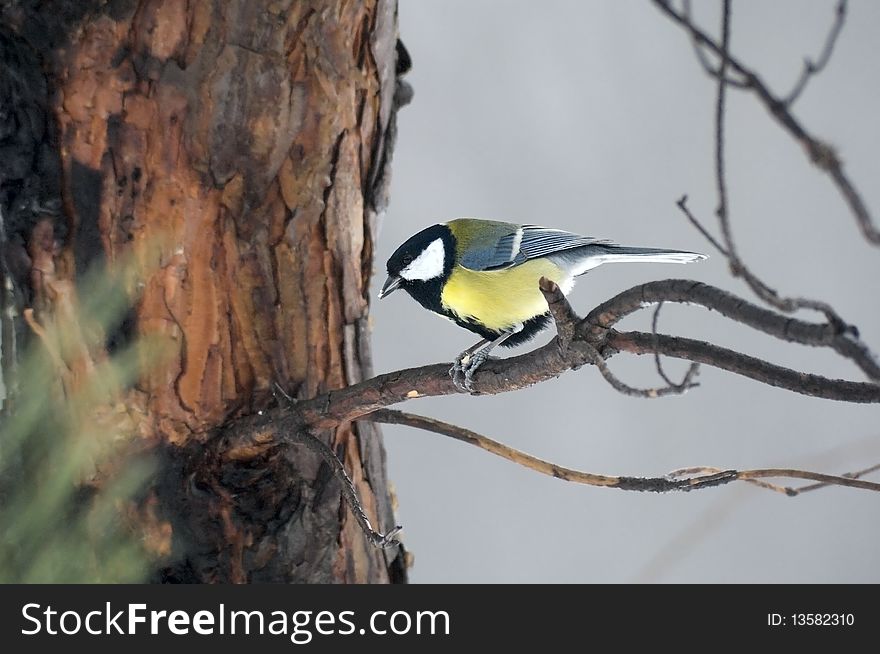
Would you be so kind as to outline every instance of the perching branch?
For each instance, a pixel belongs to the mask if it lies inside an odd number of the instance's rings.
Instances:
[[[866,240],[875,245],[880,245],[880,230],[874,225],[873,220],[861,196],[844,171],[843,164],[832,146],[812,136],[792,114],[788,103],[775,95],[757,74],[729,52],[724,56],[722,45],[694,24],[685,12],[676,10],[669,0],[653,0],[654,4],[674,22],[686,30],[694,41],[721,59],[726,59],[731,70],[745,81],[745,88],[755,94],[768,112],[792,138],[801,144],[811,161],[830,177],[847,204]]]
[[[664,280],[636,286],[601,304],[579,322],[558,288],[545,288],[560,334],[574,334],[568,343],[559,337],[531,352],[507,359],[487,361],[475,376],[475,388],[479,394],[495,394],[524,388],[593,362],[593,349],[606,359],[622,351],[638,354],[658,353],[720,368],[775,386],[811,396],[850,402],[880,403],[880,386],[873,383],[837,380],[793,370],[705,342],[666,335],[637,332],[618,332],[612,328],[618,321],[640,309],[661,302],[696,304],[717,311],[726,317],[787,342],[828,348],[854,361],[867,373],[877,374],[877,362],[846,334],[837,333],[831,325],[798,320],[760,307],[715,287],[689,280]],[[460,392],[448,377],[448,364],[434,364],[379,375],[366,381],[299,402],[297,406],[297,419],[313,427],[327,427],[357,419],[378,409],[419,397],[448,395]]]
[[[725,484],[736,481],[746,481],[773,490],[781,489],[786,495],[793,496],[817,486],[816,485],[795,489],[788,489],[763,482],[765,478],[785,478],[811,480],[822,486],[834,485],[880,492],[880,483],[862,480],[858,477],[880,468],[876,466],[866,470],[839,476],[794,469],[727,470],[705,467],[680,469],[661,477],[647,478],[605,475],[580,471],[558,465],[528,454],[470,430],[435,419],[394,410],[382,409],[369,414],[365,419],[386,424],[403,425],[446,436],[471,445],[540,473],[576,483],[632,491],[666,492],[675,491],[688,491]]]

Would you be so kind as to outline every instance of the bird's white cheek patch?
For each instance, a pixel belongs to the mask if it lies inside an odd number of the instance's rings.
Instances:
[[[416,259],[400,272],[400,276],[409,281],[425,281],[436,278],[441,276],[444,270],[445,252],[444,244],[442,239],[438,238],[429,244]]]

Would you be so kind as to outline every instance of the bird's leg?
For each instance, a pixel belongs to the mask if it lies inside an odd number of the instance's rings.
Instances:
[[[483,339],[464,351],[457,356],[455,362],[456,366],[466,365],[471,356],[477,351],[490,343],[489,339]]]
[[[459,354],[449,372],[455,386],[464,392],[473,393],[473,376],[477,370],[489,357],[490,351],[501,344],[511,336],[522,329],[521,325],[514,329],[508,330],[492,341],[484,339]]]

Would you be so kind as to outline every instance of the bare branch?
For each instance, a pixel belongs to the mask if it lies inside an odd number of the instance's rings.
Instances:
[[[317,454],[327,463],[334,475],[341,482],[342,494],[362,531],[373,546],[380,548],[388,548],[399,544],[395,537],[402,528],[399,524],[385,534],[375,531],[358,498],[354,485],[345,470],[341,461],[328,446],[306,429],[292,432],[293,440],[300,442]]]
[[[791,496],[820,489],[830,485],[825,482],[820,482],[804,486],[797,488],[786,487],[786,493]],[[854,479],[858,479],[864,476],[880,469],[880,464],[876,464],[874,465],[852,473],[845,473],[843,477]]]
[[[840,476],[786,468],[745,470],[736,473],[738,479],[769,490],[793,497],[806,492],[835,485],[875,491],[880,490],[880,483],[861,480],[863,476],[880,469],[880,463],[868,468],[852,473],[846,473]],[[721,469],[709,466],[698,466],[679,469],[668,473],[667,477],[671,479],[694,478],[699,479],[706,475],[715,475],[727,472]],[[818,482],[801,488],[794,488],[786,486],[779,486],[762,480],[766,478],[786,478],[812,480]]]
[[[693,215],[686,204],[687,197],[685,195],[676,203],[688,219],[712,244],[720,252],[728,258],[732,274],[737,277],[741,277],[758,297],[772,306],[787,313],[792,313],[800,309],[814,310],[825,314],[826,318],[835,328],[839,332],[848,332],[857,337],[857,331],[853,326],[846,323],[831,305],[824,302],[801,297],[783,297],[774,289],[769,286],[749,269],[739,256],[732,241],[728,241],[728,247],[723,246],[716,241]]]
[[[715,68],[708,58],[703,48],[697,39],[692,37],[691,42],[696,58],[707,74],[714,79],[719,79],[720,75],[720,70]],[[747,81],[740,79],[734,79],[727,77],[726,82],[728,85],[743,89],[748,88]],[[683,14],[689,24],[692,22],[691,15],[691,5],[690,0],[683,0]]]
[[[698,385],[690,382],[700,364],[693,364],[684,381],[680,384],[675,384],[666,377],[659,362],[659,354],[657,359],[658,371],[667,383],[667,387],[644,389],[640,389],[627,385],[613,374],[599,351],[590,343],[581,340],[580,346],[588,357],[589,362],[595,365],[603,377],[615,390],[632,397],[655,398],[676,394],[683,394],[690,388]],[[576,329],[580,319],[574,311],[558,286],[552,281],[542,277],[539,283],[557,327],[557,343],[562,353],[566,353],[576,333]]]
[[[657,282],[651,282],[632,288],[601,304],[590,312],[583,322],[608,330],[625,317],[647,305],[665,301],[700,305],[781,340],[811,346],[827,347],[856,364],[870,380],[880,380],[880,363],[868,347],[853,337],[851,331],[841,333],[834,325],[808,322],[784,316],[750,303],[721,289],[690,280],[664,280]]]
[[[722,0],[722,26],[721,63],[719,68],[717,98],[715,113],[715,163],[718,204],[716,214],[719,220],[722,234],[731,264],[739,260],[733,240],[728,214],[728,206],[726,180],[724,169],[724,125],[726,94],[727,85],[725,78],[729,64],[730,14],[730,0]],[[734,275],[739,274],[734,269]]]
[[[691,212],[687,206],[688,195],[683,195],[676,203],[690,222],[711,244],[716,250],[727,258],[729,258],[729,254],[727,250],[702,224]]]
[[[847,7],[847,0],[839,0],[835,10],[835,18],[827,35],[822,52],[816,61],[806,58],[799,78],[791,91],[784,99],[785,105],[790,108],[803,92],[812,77],[822,72],[829,62],[836,44],[845,22]]]
[[[803,92],[811,78],[821,73],[828,64],[832,56],[834,48],[844,25],[847,7],[847,0],[839,0],[834,12],[835,16],[825,40],[823,48],[819,56],[815,61],[809,58],[804,58],[803,66],[800,74],[792,89],[783,101],[786,106],[790,108]],[[717,80],[721,79],[720,68],[716,68],[707,55],[704,45],[691,33],[691,43],[697,60],[709,77]],[[750,85],[749,81],[740,77],[731,77],[731,71],[726,71],[725,84],[731,87],[748,90]],[[683,0],[681,16],[687,25],[692,26],[694,22],[692,17],[690,0]],[[733,71],[734,75],[739,71]]]
[[[667,356],[702,363],[747,377],[766,384],[801,394],[819,398],[857,403],[880,403],[880,384],[834,380],[822,376],[797,371],[702,341],[665,335],[654,335],[638,332],[613,332],[608,338],[608,346],[634,354],[652,354],[657,351]]]
[[[809,134],[792,114],[785,101],[775,96],[757,74],[728,52],[726,58],[730,69],[742,77],[748,88],[755,94],[772,117],[797,141],[801,144],[811,161],[829,175],[848,205],[866,240],[875,245],[880,245],[880,230],[874,225],[873,220],[860,194],[844,172],[843,165],[833,147]],[[668,0],[653,0],[654,4],[672,20],[686,30],[697,43],[721,58],[725,58],[720,45],[711,37],[691,22],[683,12],[676,11]]]
[[[663,301],[697,304],[717,311],[726,317],[788,342],[827,347],[854,361],[870,376],[880,370],[880,366],[862,346],[829,325],[806,322],[765,309],[715,287],[690,280],[664,280],[636,286],[594,308],[576,327],[575,337],[563,352],[557,340],[526,354],[506,359],[486,361],[475,377],[475,388],[482,394],[494,394],[521,389],[555,377],[568,370],[577,369],[594,360],[593,349],[605,357],[613,356],[618,350],[640,354],[659,353],[728,370],[768,384],[812,396],[841,401],[880,403],[880,385],[837,380],[795,371],[701,341],[639,332],[619,333],[611,328],[622,318],[648,305]],[[419,397],[448,395],[460,392],[448,376],[448,364],[435,364],[392,372],[300,402],[296,406],[297,420],[313,427],[327,427],[355,419],[381,408]]]
[[[462,427],[431,418],[389,409],[380,409],[360,419],[387,424],[396,424],[412,427],[442,435],[473,445],[493,454],[538,472],[564,480],[594,486],[614,486],[618,484],[619,478],[611,476],[588,473],[560,466],[523,452],[475,432]]]
[[[764,301],[782,311],[790,313],[802,308],[815,310],[824,313],[829,322],[842,331],[849,327],[832,307],[824,302],[803,298],[783,298],[748,268],[740,256],[733,237],[729,214],[729,205],[725,169],[725,138],[724,133],[726,98],[726,73],[729,61],[730,25],[730,14],[731,0],[722,0],[722,21],[721,62],[715,112],[715,167],[718,204],[716,211],[725,245],[724,250],[729,262],[732,274],[736,277],[742,277],[756,294]],[[685,214],[694,222],[688,210]],[[683,201],[678,205],[683,208]]]
[[[587,343],[582,344],[590,360],[597,368],[605,380],[616,390],[621,393],[632,397],[649,398],[656,398],[683,394],[691,388],[698,385],[689,383],[690,371],[684,383],[680,385],[667,381],[668,385],[664,387],[640,389],[629,386],[616,377],[610,370],[602,355],[591,345]],[[699,367],[699,363],[694,365]]]
[[[581,320],[575,312],[557,284],[543,276],[539,281],[539,287],[547,302],[550,313],[554,320],[557,331],[559,348],[564,352],[568,347],[575,335],[576,327]]]
[[[850,473],[846,473],[839,477],[786,469],[780,471],[796,474],[773,474],[781,469],[744,471],[739,475],[742,480],[765,489],[792,497],[808,492],[835,485],[851,485],[838,483],[840,479],[856,480],[872,472],[880,470],[880,463],[861,470]],[[723,472],[720,468],[705,466],[698,466],[679,469],[668,473],[667,477],[675,479],[695,475],[717,474]],[[773,476],[815,479],[824,478],[816,483],[796,488],[789,486],[783,486],[764,481],[761,477],[775,477]],[[874,490],[875,482],[866,482],[870,485],[869,490]]]
[[[834,485],[880,492],[880,483],[857,479],[855,475],[837,476],[794,469],[738,470],[726,470],[705,467],[680,469],[660,478],[627,477],[584,472],[561,466],[528,454],[465,428],[435,419],[394,410],[383,409],[374,412],[363,419],[382,423],[404,425],[446,436],[474,446],[540,473],[576,483],[624,490],[657,492],[688,491],[740,481],[757,482],[764,478],[787,478],[815,480],[825,485]]]
[[[687,477],[696,475],[713,474],[721,472],[718,468],[706,466],[694,466],[692,467],[682,468],[669,472],[666,476],[673,479]],[[747,482],[753,485],[785,495],[789,495],[787,487],[777,485],[758,479],[748,479]]]
[[[295,424],[292,428],[280,432],[284,440],[302,444],[322,458],[328,466],[341,485],[342,495],[354,516],[357,523],[369,542],[374,546],[383,549],[389,548],[399,544],[395,537],[402,529],[398,524],[386,534],[375,531],[358,497],[353,482],[346,472],[343,464],[330,447],[313,434],[311,430],[300,424]],[[287,405],[296,409],[296,401],[290,396],[276,383],[272,389],[281,407],[286,405],[281,401],[282,397]]]
[[[686,196],[679,200],[678,205],[691,223],[728,259],[732,274],[743,278],[758,297],[779,310],[790,313],[800,309],[810,309],[824,313],[830,325],[840,336],[835,349],[844,356],[854,361],[871,380],[880,380],[880,365],[874,355],[858,338],[858,331],[846,323],[828,303],[805,298],[783,297],[750,270],[739,255],[732,233],[725,170],[725,118],[727,71],[732,61],[730,54],[730,0],[722,0],[721,44],[719,50],[721,61],[717,77],[718,85],[715,113],[715,173],[718,199],[717,213],[724,243],[720,244],[691,213],[686,204]],[[832,48],[839,27],[830,43],[828,48]],[[845,12],[845,3],[838,8]],[[828,59],[823,58],[823,67]],[[688,24],[692,26],[688,15]],[[830,58],[830,50],[826,53]]]

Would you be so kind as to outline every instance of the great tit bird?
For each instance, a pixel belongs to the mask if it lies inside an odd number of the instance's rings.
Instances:
[[[481,336],[482,340],[458,355],[449,373],[458,388],[471,392],[474,373],[497,345],[512,347],[527,341],[550,324],[548,304],[539,288],[539,278],[545,277],[555,282],[566,296],[573,287],[575,278],[604,263],[628,262],[688,263],[705,259],[706,255],[686,251],[622,246],[608,241],[535,225],[523,225],[479,219],[461,218],[424,229],[399,246],[386,263],[388,276],[379,293],[380,300],[400,287],[424,307]]]

